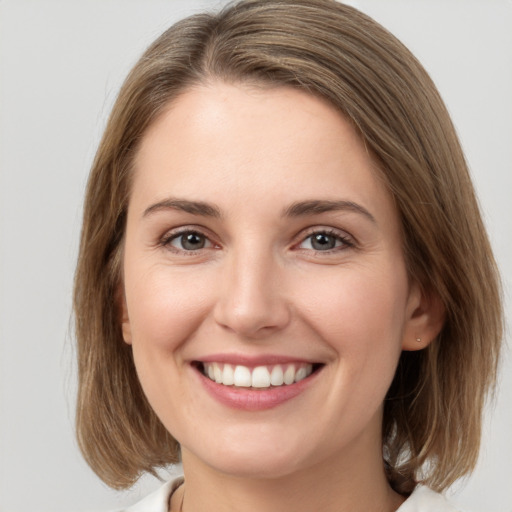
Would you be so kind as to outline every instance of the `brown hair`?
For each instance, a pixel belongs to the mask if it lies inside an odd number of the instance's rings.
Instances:
[[[355,9],[331,0],[250,0],[232,4],[216,15],[198,14],[175,24],[153,43],[127,77],[112,112],[91,171],[86,197],[74,299],[79,370],[77,417],[78,441],[88,463],[104,481],[116,489],[131,486],[141,473],[179,460],[179,447],[152,411],[137,380],[130,347],[123,342],[117,306],[121,275],[121,256],[133,158],[146,130],[168,103],[189,87],[212,79],[295,87],[328,100],[351,121],[379,163],[379,171],[394,196],[402,224],[405,254],[409,275],[421,285],[425,293],[439,296],[446,310],[446,322],[439,336],[424,351],[403,352],[384,406],[383,441],[385,463],[391,485],[400,492],[409,493],[419,480],[440,491],[473,468],[478,455],[484,399],[494,383],[503,328],[499,278],[461,148],[445,107],[427,73],[406,48],[381,26]]]

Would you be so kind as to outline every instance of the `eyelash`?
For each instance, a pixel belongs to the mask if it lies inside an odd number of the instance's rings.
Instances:
[[[312,240],[312,237],[315,236],[321,235],[334,238],[335,242],[341,242],[340,246],[336,246],[332,248],[327,250],[323,250],[307,249],[305,250],[312,250],[318,254],[329,254],[350,248],[355,247],[355,244],[352,238],[342,234],[336,230],[332,229],[323,229],[313,228],[299,243],[294,246],[296,247],[304,243],[308,239]]]
[[[197,254],[199,250],[213,248],[217,245],[210,240],[208,236],[197,229],[186,228],[180,230],[167,233],[163,236],[159,242],[159,245],[168,249],[178,254],[183,254],[188,256],[192,256]],[[192,250],[183,249],[173,246],[172,242],[186,235],[194,235],[202,238],[212,246],[208,247],[202,247],[198,249]]]
[[[301,238],[299,242],[293,245],[293,248],[297,248],[298,250],[313,251],[318,254],[329,254],[350,248],[355,247],[355,242],[349,237],[343,235],[339,232],[333,229],[323,229],[313,228],[305,236]],[[218,247],[208,236],[199,230],[195,229],[186,228],[181,230],[165,234],[160,240],[158,245],[166,248],[176,253],[191,256],[198,254],[198,250],[209,249]],[[336,243],[341,242],[340,245],[327,250],[303,249],[299,247],[308,240],[312,240],[312,237],[320,235],[334,238]],[[172,242],[186,235],[195,235],[205,240],[210,246],[197,249],[184,249],[173,246]]]

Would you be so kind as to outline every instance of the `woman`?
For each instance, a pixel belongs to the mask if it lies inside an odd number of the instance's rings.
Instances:
[[[182,460],[186,480],[169,483],[142,505],[140,510],[452,510],[439,493],[476,465],[484,399],[494,381],[502,331],[498,276],[460,146],[443,103],[424,69],[392,35],[355,9],[328,0],[270,1],[236,3],[217,15],[195,15],[170,28],[147,51],[127,78],[115,105],[92,169],[87,193],[75,292],[80,386],[77,419],[79,441],[87,461],[103,480],[115,488],[129,487],[142,472]]]

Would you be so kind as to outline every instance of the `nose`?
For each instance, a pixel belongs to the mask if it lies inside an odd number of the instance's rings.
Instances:
[[[283,270],[271,254],[248,252],[244,253],[234,254],[225,265],[217,302],[214,310],[214,314],[217,324],[245,338],[257,339],[267,336],[286,327],[290,320],[290,308],[282,284],[282,276]]]

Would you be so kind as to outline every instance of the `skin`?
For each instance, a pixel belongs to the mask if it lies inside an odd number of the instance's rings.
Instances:
[[[375,164],[359,137],[344,117],[324,101],[291,88],[260,88],[216,82],[186,90],[147,131],[137,154],[125,236],[123,326],[124,341],[132,345],[137,371],[146,395],[163,424],[181,444],[186,483],[184,511],[343,511],[396,510],[404,499],[390,489],[383,470],[381,440],[382,405],[402,350],[422,349],[435,335],[440,323],[415,284],[409,281],[405,268],[399,220],[392,198],[375,173]],[[214,354],[290,357],[322,364],[301,394],[276,407],[259,411],[240,410],[224,405],[206,392],[194,363]],[[310,200],[351,202],[355,207],[288,215],[291,205]],[[218,210],[218,216],[205,215],[206,211],[184,211],[176,199],[205,203]],[[324,251],[312,244],[311,234],[323,232],[336,247]],[[184,248],[182,230],[198,233],[201,249]]]

